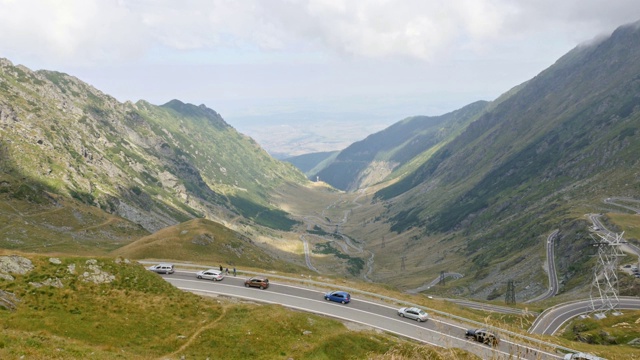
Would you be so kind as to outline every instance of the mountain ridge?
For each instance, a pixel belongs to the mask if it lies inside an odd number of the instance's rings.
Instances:
[[[420,154],[431,149],[452,136],[457,131],[476,116],[487,106],[488,102],[484,101],[477,101],[458,110],[439,116],[416,116],[407,118],[396,123],[383,130],[368,136],[364,139],[352,144],[340,152],[331,162],[311,177],[317,177],[337,188],[350,191],[382,181],[395,170]]]
[[[269,208],[269,189],[283,182],[305,183],[304,176],[291,166],[274,160],[251,139],[237,132],[223,120],[219,114],[203,105],[197,106],[174,100],[158,107],[145,101],[121,103],[78,79],[60,72],[41,70],[34,72],[23,66],[15,66],[8,60],[0,59],[0,129],[3,133],[1,166],[8,171],[12,170],[48,186],[51,191],[69,195],[140,224],[151,232],[196,217],[205,216],[223,222],[247,211],[245,207],[254,204]]]
[[[463,258],[471,259],[466,268],[475,274],[465,293],[474,296],[488,296],[491,291],[504,292],[504,286],[495,285],[495,275],[508,273],[532,286],[529,276],[541,270],[537,267],[525,273],[521,270],[524,262],[534,263],[540,241],[555,228],[560,228],[558,247],[568,253],[559,268],[569,283],[568,288],[588,285],[576,282],[578,272],[589,272],[589,225],[584,219],[584,213],[602,211],[602,199],[616,193],[636,198],[640,192],[640,183],[633,169],[637,168],[640,143],[634,138],[640,127],[640,67],[636,60],[640,55],[640,33],[637,23],[620,27],[610,37],[586,46],[578,46],[538,75],[507,94],[501,101],[468,125],[458,137],[443,146],[413,172],[377,192],[374,199],[385,203],[385,216],[392,232],[400,233],[419,231],[417,237],[429,244],[443,237],[450,239],[452,248]]]

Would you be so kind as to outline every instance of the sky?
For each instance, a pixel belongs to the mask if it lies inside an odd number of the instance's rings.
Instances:
[[[640,20],[640,4],[635,0],[226,0],[0,0],[0,56],[34,70],[56,70],[75,76],[123,102],[143,99],[159,105],[175,99],[198,105],[204,104],[221,114],[229,123],[249,116],[272,120],[276,114],[314,112],[374,115],[396,121],[411,115],[441,115],[477,100],[492,100],[513,87],[535,76],[577,45],[609,34],[619,26]]]

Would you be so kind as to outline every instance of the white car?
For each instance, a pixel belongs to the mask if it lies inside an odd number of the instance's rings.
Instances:
[[[205,270],[197,272],[196,275],[198,279],[205,279],[210,280],[221,281],[224,277],[224,275],[218,270],[212,269],[208,269],[210,270]]]
[[[398,315],[401,317],[405,317],[411,319],[417,320],[419,322],[427,321],[428,319],[428,314],[424,311],[421,309],[414,307],[403,307],[398,310]]]

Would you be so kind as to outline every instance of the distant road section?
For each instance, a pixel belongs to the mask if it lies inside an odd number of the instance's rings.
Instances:
[[[604,203],[611,204],[616,206],[621,207],[634,212],[640,215],[640,200],[624,197],[612,197],[604,199]],[[634,204],[634,206],[629,205],[628,203]],[[623,202],[627,204],[623,204]]]
[[[304,235],[301,235],[300,237],[303,243],[303,244],[305,259],[306,264],[309,269],[318,273],[321,273],[312,265],[310,257],[309,245]]]
[[[415,294],[429,289],[434,286],[440,282],[442,276],[439,276],[433,280],[432,281],[421,286],[417,288],[405,291],[406,293]],[[449,277],[453,278],[454,279],[459,279],[463,277],[465,275],[458,273],[451,272],[447,272],[443,274],[445,279]]]
[[[547,265],[547,269],[549,281],[549,286],[548,291],[537,297],[530,300],[526,301],[526,303],[530,303],[544,300],[554,296],[558,293],[559,285],[557,277],[557,273],[555,265],[554,246],[554,241],[560,231],[557,229],[547,237],[546,243]]]
[[[607,229],[604,225],[599,218],[603,215],[597,214],[588,214],[588,216],[593,225],[593,230],[597,233],[607,238],[615,239],[617,234]],[[633,255],[640,256],[640,248],[634,244],[628,243],[624,243],[621,247],[622,250]]]

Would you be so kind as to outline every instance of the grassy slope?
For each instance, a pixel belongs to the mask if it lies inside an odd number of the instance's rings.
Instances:
[[[218,223],[204,219],[195,219],[190,221],[163,229],[114,251],[113,255],[119,255],[135,259],[160,259],[210,264],[214,266],[221,264],[225,266],[251,267],[295,273],[306,273],[308,270],[291,262],[284,261],[271,254],[264,249],[256,245],[254,241]],[[301,256],[297,256],[300,263],[304,260]]]
[[[608,359],[640,359],[640,350],[636,347],[625,345],[630,341],[640,338],[640,311],[625,311],[622,315],[616,316],[610,316],[601,320],[596,320],[591,318],[577,319],[568,324],[560,335],[563,338],[570,341],[576,341],[579,340],[592,345],[583,345],[586,351],[597,354]],[[599,346],[596,344],[608,345],[610,346]]]
[[[83,281],[67,270],[69,265],[75,264],[77,275],[86,270],[86,258],[63,258],[60,265],[53,264],[45,257],[29,256],[36,268],[23,276],[17,275],[15,281],[0,280],[0,288],[18,295],[20,302],[15,311],[0,310],[0,322],[4,325],[0,336],[0,358],[59,359],[150,359],[154,358],[175,359],[185,356],[189,358],[260,359],[294,358],[299,359],[358,359],[374,356],[379,359],[392,359],[384,353],[403,353],[406,358],[415,358],[426,351],[434,353],[432,359],[466,359],[476,358],[463,353],[441,349],[427,349],[402,342],[386,335],[365,331],[351,331],[338,321],[315,315],[287,310],[276,305],[237,304],[229,301],[204,298],[178,290],[155,274],[134,263],[116,262],[112,259],[97,259],[103,270],[116,276],[111,284],[95,284]],[[29,282],[42,282],[48,278],[60,278],[64,287],[35,287]]]
[[[50,193],[40,184],[30,182],[27,178],[17,178],[8,174],[0,173],[0,248],[9,249],[16,249],[33,252],[56,252],[74,254],[103,254],[148,234],[143,228],[122,218],[107,213],[97,208],[72,199]]]

